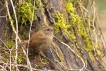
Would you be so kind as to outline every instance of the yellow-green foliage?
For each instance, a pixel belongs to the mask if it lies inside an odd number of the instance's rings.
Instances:
[[[38,6],[37,10],[40,12],[43,12],[44,10],[43,5],[41,1],[42,0],[36,0],[36,5]]]
[[[48,59],[44,58],[41,60],[46,64],[47,64],[47,60]]]
[[[75,36],[74,35],[72,30],[71,32],[70,26],[71,28],[71,24],[70,24],[64,20],[63,14],[62,14],[59,12],[58,11],[55,15],[56,20],[57,20],[55,24],[54,25],[55,30],[56,28],[56,33],[59,32],[59,28],[61,28],[65,35],[66,33],[70,38],[71,40],[75,40]]]
[[[34,12],[34,14],[33,13],[34,10],[36,10],[36,7],[34,7],[31,3],[28,3],[28,2],[23,2],[20,8],[20,7],[17,9],[17,13],[19,13],[17,14],[18,18],[22,18],[22,23],[24,23],[25,25],[26,21],[29,21],[32,22],[33,20],[36,20],[38,18],[36,17],[36,13]],[[33,17],[33,20],[32,20],[32,17]],[[19,15],[18,15],[19,14]]]
[[[19,57],[18,56],[17,61],[19,64],[23,62],[21,61],[23,61],[21,57]]]
[[[94,51],[98,52],[97,53],[97,55],[102,56],[104,56],[104,53],[101,52],[98,44],[96,43],[94,43]]]
[[[58,32],[60,27],[64,33],[65,34],[67,34],[70,38],[70,40],[72,40],[76,41],[75,33],[74,32],[73,27],[76,27],[78,32],[77,33],[82,40],[81,42],[77,43],[80,44],[84,44],[82,42],[83,40],[84,42],[84,43],[85,48],[89,54],[90,57],[93,61],[94,59],[92,52],[94,49],[93,47],[95,47],[95,45],[92,45],[92,42],[89,38],[88,34],[86,30],[86,28],[84,24],[85,24],[83,21],[83,20],[79,15],[75,13],[76,9],[74,8],[72,3],[70,2],[66,2],[65,9],[66,7],[66,11],[68,15],[68,22],[64,20],[63,14],[62,14],[59,12],[58,11],[55,15],[56,20],[57,20],[55,24],[54,23],[54,27],[56,30],[56,32]],[[99,56],[100,54],[100,52],[98,51]]]
[[[70,22],[69,23],[78,28],[77,32],[78,30],[78,34],[80,37],[84,42],[86,48],[85,48],[88,52],[92,60],[94,60],[94,58],[91,53],[93,49],[93,46],[90,40],[86,31],[86,28],[85,27],[82,19],[79,15],[75,14],[74,10],[75,11],[75,9],[73,7],[72,3],[68,2],[66,4],[66,10],[69,15]]]
[[[98,45],[96,44],[93,45],[92,43],[92,39],[91,41],[90,39],[86,30],[87,30],[84,24],[88,24],[86,23],[84,23],[82,18],[77,14],[75,14],[75,7],[74,9],[72,3],[68,2],[66,4],[66,10],[69,15],[70,22],[69,23],[74,26],[78,28],[77,32],[78,30],[78,34],[84,42],[86,48],[85,48],[89,54],[90,57],[93,61],[94,59],[94,55],[93,57],[92,51],[95,51],[96,50],[98,55],[102,55],[100,51],[98,49]]]
[[[17,59],[17,61],[19,64],[26,61],[24,56],[22,55],[24,54],[20,54]]]
[[[42,0],[36,0],[36,4],[40,6],[43,6],[42,2],[40,1]]]
[[[11,49],[15,44],[14,41],[10,40],[11,41],[5,41],[5,43],[7,47],[7,48]]]
[[[75,9],[72,4],[73,3],[67,2],[65,8],[66,6],[66,10],[68,13],[72,12],[70,13],[74,13]]]
[[[55,17],[57,20],[57,21],[54,25],[54,27],[56,30],[57,33],[59,30],[60,27],[63,31],[64,32],[66,32],[68,27],[69,27],[68,23],[67,25],[63,17],[63,16],[64,15],[59,12],[58,11],[55,15]]]

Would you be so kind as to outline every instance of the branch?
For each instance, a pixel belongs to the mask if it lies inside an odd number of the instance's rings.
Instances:
[[[60,43],[64,45],[68,48],[79,58],[80,58],[83,64],[83,67],[80,69],[70,69],[73,70],[80,70],[80,71],[84,69],[85,68],[85,64],[82,58],[72,49],[71,48],[70,46],[65,43],[61,41],[55,36],[53,37],[60,42]]]

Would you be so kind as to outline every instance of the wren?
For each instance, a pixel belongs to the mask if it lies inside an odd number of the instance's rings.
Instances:
[[[45,26],[47,27],[42,27],[42,29],[41,29],[37,32],[32,35],[29,41],[29,51],[34,52],[36,54],[37,54],[41,51],[45,51],[43,50],[47,51],[45,50],[49,48],[47,47],[52,43],[53,37],[53,28],[49,26]]]

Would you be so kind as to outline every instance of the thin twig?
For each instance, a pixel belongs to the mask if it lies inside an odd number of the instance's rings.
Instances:
[[[14,1],[10,0],[13,10],[14,16],[15,16],[16,26],[16,40],[15,38],[16,44],[16,54],[15,59],[17,64],[18,51],[17,52],[18,46],[18,23],[16,13],[15,8],[13,4],[13,2]]]
[[[78,58],[80,58],[83,64],[83,67],[80,69],[70,69],[73,70],[78,70],[82,71],[85,67],[86,66],[82,58],[72,49],[71,48],[70,46],[65,43],[61,41],[55,36],[53,37],[55,38],[62,44],[68,47]]]
[[[17,64],[18,67],[22,67],[26,68],[30,70],[29,66],[21,64]],[[33,71],[46,71],[44,70],[43,70],[32,68]],[[10,64],[2,62],[0,62],[4,65],[6,65],[6,67],[10,65]],[[1,65],[0,64],[0,68],[1,66],[3,70],[4,69],[3,71],[7,71],[5,67]],[[12,63],[11,65],[13,66],[16,65]],[[49,71],[56,71],[54,70],[46,70]]]
[[[33,71],[32,68],[31,64],[29,60],[28,55],[29,43],[30,38],[31,34],[30,36],[31,32],[31,30],[34,17],[34,9],[33,10],[32,19],[30,23],[29,36],[28,44],[27,51],[27,63],[30,68],[30,71]],[[35,8],[35,0],[34,1],[34,6]],[[30,9],[30,8],[29,7],[29,9]]]
[[[8,4],[7,0],[5,2],[7,10],[8,15],[10,20],[11,26],[13,30],[14,33],[16,34],[17,33],[14,27],[12,18],[10,14]],[[27,57],[27,54],[23,46],[22,48],[23,52],[26,57]],[[19,40],[20,43],[21,41],[21,40],[18,35],[17,36]],[[5,45],[7,47],[5,43],[3,42]],[[2,41],[1,38],[0,40]]]
[[[0,71],[7,71],[5,67],[4,69],[4,66],[0,65],[0,69],[1,67]]]
[[[12,69],[11,64],[12,58],[11,60],[12,54],[10,49],[10,71],[12,71],[11,67]]]

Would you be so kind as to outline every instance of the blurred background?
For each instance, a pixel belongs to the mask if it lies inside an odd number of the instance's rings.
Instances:
[[[106,0],[95,0],[97,6],[95,7],[97,7],[97,11],[99,16],[100,22],[100,26],[102,30],[103,35],[105,39],[106,42]],[[103,60],[106,62],[106,56],[102,58],[104,59]],[[106,47],[105,46],[105,48],[106,48]]]
[[[106,41],[106,0],[95,0],[97,7],[97,11],[99,16],[100,22],[100,26],[102,30],[103,35]]]

